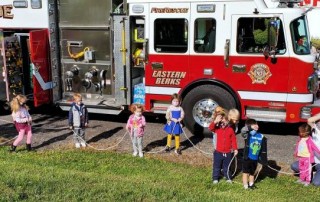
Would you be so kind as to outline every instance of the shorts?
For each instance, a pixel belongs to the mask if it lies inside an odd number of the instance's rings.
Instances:
[[[255,172],[257,167],[258,161],[256,160],[246,159],[248,160],[243,160],[243,167],[242,172],[245,173],[249,173],[250,175],[254,175]]]

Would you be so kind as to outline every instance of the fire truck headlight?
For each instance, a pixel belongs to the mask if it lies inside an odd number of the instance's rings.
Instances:
[[[318,75],[316,73],[312,74],[310,77],[309,75],[308,82],[308,88],[309,92],[314,93],[316,93],[317,92],[319,88],[318,79]]]
[[[305,119],[307,119],[311,117],[311,109],[308,107],[302,107],[301,110],[300,114],[300,118]]]

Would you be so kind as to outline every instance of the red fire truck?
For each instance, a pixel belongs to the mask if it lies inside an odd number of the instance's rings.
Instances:
[[[1,100],[6,104],[15,94],[23,93],[33,100],[35,107],[48,102],[57,104],[64,110],[68,110],[74,93],[81,93],[85,104],[91,113],[119,114],[132,103],[143,103],[147,111],[158,113],[165,113],[173,93],[179,93],[182,97],[182,105],[186,114],[184,123],[195,134],[203,132],[210,122],[214,108],[218,105],[228,108],[238,108],[242,118],[254,118],[261,121],[282,122],[300,122],[320,111],[320,106],[316,95],[318,88],[318,62],[316,56],[310,53],[310,37],[307,14],[319,6],[319,1],[281,0],[277,2],[266,0],[224,0],[220,1],[186,0],[116,0],[110,1],[86,0],[1,0],[0,5],[0,46],[1,50],[0,65],[2,69],[0,88]]]

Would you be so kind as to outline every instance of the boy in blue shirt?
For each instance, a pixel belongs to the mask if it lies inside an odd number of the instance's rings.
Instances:
[[[263,165],[267,165],[267,146],[266,139],[262,134],[258,132],[259,127],[256,120],[252,119],[247,119],[245,125],[241,130],[241,133],[245,140],[245,144],[243,152],[243,178],[242,176],[243,181],[243,185],[245,189],[253,189],[255,188],[254,183],[254,174],[257,167],[258,162],[259,162]],[[248,181],[249,179],[249,183],[248,185]]]

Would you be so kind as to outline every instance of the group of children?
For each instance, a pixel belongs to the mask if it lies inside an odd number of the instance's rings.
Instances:
[[[213,132],[214,151],[213,158],[213,166],[212,179],[214,184],[218,184],[219,182],[221,170],[222,169],[224,177],[227,183],[232,183],[232,177],[229,172],[229,168],[233,157],[234,159],[238,154],[238,149],[236,136],[238,121],[239,123],[240,114],[237,109],[232,109],[228,111],[220,107],[216,107],[213,117],[213,121],[209,126],[209,130]],[[245,125],[241,130],[241,133],[245,141],[245,145],[243,151],[242,170],[243,174],[242,178],[244,189],[254,189],[254,174],[257,168],[258,161],[265,165],[267,164],[266,139],[262,134],[258,132],[258,123],[253,119],[247,119]]]
[[[212,121],[209,126],[209,130],[213,132],[213,140],[214,146],[212,179],[214,184],[219,183],[221,172],[223,170],[223,175],[227,182],[232,183],[232,177],[229,173],[229,169],[231,161],[238,153],[236,133],[238,129],[238,125],[240,114],[237,109],[230,109],[229,111],[218,106],[213,113]],[[266,139],[262,134],[258,132],[259,127],[257,123],[254,119],[247,119],[244,126],[241,130],[241,134],[244,139],[245,145],[243,151],[242,171],[243,171],[242,181],[245,189],[254,189],[254,175],[259,161],[263,165],[267,165],[267,144]],[[296,145],[295,154],[299,159],[300,177],[300,182],[309,185],[311,178],[311,167],[314,151],[320,154],[320,150],[316,147],[310,137],[311,133],[311,126],[304,124],[299,127],[299,134],[300,138]],[[11,146],[10,151],[14,152],[26,133],[27,136],[26,145],[27,150],[31,151],[32,132],[31,127],[32,119],[30,115],[26,104],[27,98],[23,95],[17,95],[11,102],[12,116],[15,126],[18,132],[18,136]],[[170,152],[172,138],[175,137],[175,153],[181,156],[180,140],[180,136],[183,132],[181,123],[184,118],[184,109],[180,106],[181,100],[178,94],[173,94],[171,100],[171,104],[168,108],[166,114],[167,122],[164,127],[164,130],[167,134],[166,152]],[[88,116],[88,110],[82,102],[82,98],[81,94],[75,93],[73,97],[74,100],[69,111],[68,124],[74,135],[75,148],[86,147],[85,136],[85,129],[88,125],[89,121]],[[126,125],[126,129],[130,134],[133,146],[133,156],[143,157],[143,139],[146,122],[145,118],[142,114],[144,110],[143,106],[139,104],[133,104],[130,108],[132,114],[129,118]]]

